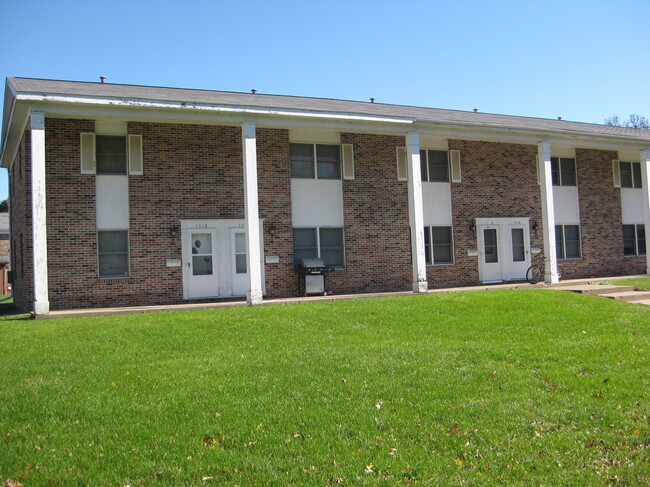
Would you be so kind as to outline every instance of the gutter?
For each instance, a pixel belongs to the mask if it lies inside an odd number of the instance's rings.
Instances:
[[[290,116],[297,117],[329,119],[338,119],[350,121],[364,121],[386,123],[411,124],[416,121],[412,118],[365,115],[351,113],[312,112],[284,109],[272,109],[249,106],[219,105],[195,103],[154,101],[141,99],[122,99],[100,98],[60,95],[48,95],[18,94],[16,99],[20,101],[37,102],[70,103],[88,105],[134,107],[164,109],[179,109],[220,112],[237,113],[252,115]]]

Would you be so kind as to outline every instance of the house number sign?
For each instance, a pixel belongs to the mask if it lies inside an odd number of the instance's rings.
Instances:
[[[197,223],[196,226],[196,228],[207,228],[207,223]]]

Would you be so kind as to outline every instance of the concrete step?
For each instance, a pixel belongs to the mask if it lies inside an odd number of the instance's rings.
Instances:
[[[595,290],[597,295],[614,294],[632,292],[634,292],[634,286],[604,285],[595,285]],[[602,288],[599,292],[597,288]]]
[[[627,301],[637,301],[650,300],[650,292],[644,291],[635,291],[631,290],[633,291],[628,291],[602,294],[603,297],[620,300]]]
[[[633,287],[631,286],[602,285],[596,284],[581,284],[573,285],[567,284],[562,286],[554,285],[554,287],[561,287],[562,289],[586,294],[599,295],[615,294],[621,292],[628,292],[633,291]]]

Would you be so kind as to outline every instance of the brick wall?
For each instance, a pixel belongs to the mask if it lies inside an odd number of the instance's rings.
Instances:
[[[13,165],[9,172],[11,193],[10,216],[11,236],[12,240],[11,245],[14,276],[13,296],[15,305],[27,311],[32,311],[34,298],[33,287],[32,242],[31,217],[31,180],[29,162],[31,158],[31,140],[29,131],[26,131],[20,143],[17,155]]]
[[[536,170],[537,147],[531,145],[455,140],[449,140],[449,150],[460,150],[462,182],[458,183],[451,183],[451,197],[455,266],[430,266],[426,269],[430,288],[470,285],[479,284],[478,257],[471,257],[466,254],[469,249],[478,249],[476,232],[470,231],[470,225],[476,218],[503,217],[508,218],[527,217],[538,224],[538,231],[530,230],[531,247],[542,246],[542,232],[541,199]]]
[[[279,263],[265,264],[266,297],[280,297],[293,296],[297,294],[297,278],[293,266],[293,249],[291,203],[291,177],[289,159],[289,140],[288,131],[275,129],[257,129],[257,145],[259,192],[259,205],[260,217],[265,220],[264,229],[264,247],[265,255],[280,257]],[[273,226],[274,234],[268,232]]]
[[[94,130],[92,122],[48,119],[46,124],[48,213],[48,258],[50,270],[50,299],[52,309],[182,303],[182,268],[166,266],[166,259],[181,259],[180,219],[244,219],[241,131],[240,127],[146,123],[128,123],[128,133],[143,135],[144,175],[129,176],[130,246],[131,277],[127,279],[97,279],[95,176],[79,174],[79,133]],[[267,296],[284,296],[292,294],[295,280],[292,263],[290,180],[287,130],[258,129],[258,161],[260,196],[260,216],[275,224],[277,231],[273,237],[264,231],[266,255],[280,255],[281,263],[266,266]]]
[[[79,174],[79,133],[95,130],[93,121],[46,119],[46,150],[49,284],[51,309],[129,305],[182,303],[182,268],[166,266],[166,259],[181,258],[180,219],[244,219],[241,129],[236,127],[129,122],[128,133],[143,135],[144,175],[129,177],[131,277],[127,279],[97,279],[95,176]],[[326,285],[337,293],[375,292],[411,289],[412,274],[410,248],[407,182],[397,180],[395,148],[404,145],[404,137],[343,133],[340,142],[354,144],[355,180],[343,180],[344,221],[346,270],[329,273]],[[531,221],[531,247],[542,247],[542,220],[536,170],[537,146],[519,144],[449,140],[449,148],[461,151],[462,183],[451,183],[451,195],[455,266],[427,266],[429,288],[478,284],[478,258],[467,256],[468,249],[477,249],[477,235],[468,228],[476,217],[528,217]],[[568,277],[643,272],[646,258],[623,258],[620,193],[611,183],[611,160],[616,154],[608,151],[577,150],[583,259],[564,262]],[[297,295],[297,274],[293,271],[289,139],[287,130],[259,128],[257,132],[260,217],[265,220],[263,236],[266,255],[279,256],[280,263],[264,265],[268,298]],[[16,276],[15,301],[26,309],[32,309],[31,215],[29,169],[29,135],[27,131],[11,174],[13,259]]]
[[[624,257],[621,203],[620,189],[613,187],[612,170],[612,160],[617,158],[617,152],[600,150],[576,149],[576,158],[579,200],[582,259],[559,261],[564,266],[566,278],[580,278],[594,276],[608,276],[645,273],[646,257]]]
[[[408,206],[407,182],[397,180],[396,163],[396,147],[404,145],[404,137],[357,134],[341,134],[341,143],[354,145],[355,180],[343,180],[344,229],[346,269],[328,274],[325,284],[337,293],[375,292],[411,289],[412,276]]]

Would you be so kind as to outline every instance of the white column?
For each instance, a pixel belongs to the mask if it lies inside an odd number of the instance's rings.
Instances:
[[[643,202],[644,224],[646,240],[646,271],[647,275],[650,275],[650,252],[647,251],[650,232],[650,148],[641,151],[641,155],[640,162],[641,168],[642,188]]]
[[[248,304],[255,305],[261,304],[263,299],[262,286],[260,231],[260,226],[258,202],[258,188],[256,142],[256,127],[254,123],[243,123],[242,128],[243,154],[244,184],[244,196],[247,256],[248,285],[247,300]]]
[[[419,132],[409,132],[406,137],[408,165],[408,194],[412,255],[413,277],[413,292],[418,293],[427,293],[428,287],[426,269],[424,238],[424,221],[422,197],[422,188],[420,158]]]
[[[45,160],[45,123],[44,112],[31,112],[31,180],[32,202],[32,219],[34,294],[34,314],[39,315],[49,314],[48,279],[46,208],[46,183]]]
[[[543,228],[545,276],[544,280],[548,283],[558,283],[555,231],[555,223],[551,164],[550,143],[547,141],[538,142],[538,154],[539,176],[540,181]]]

